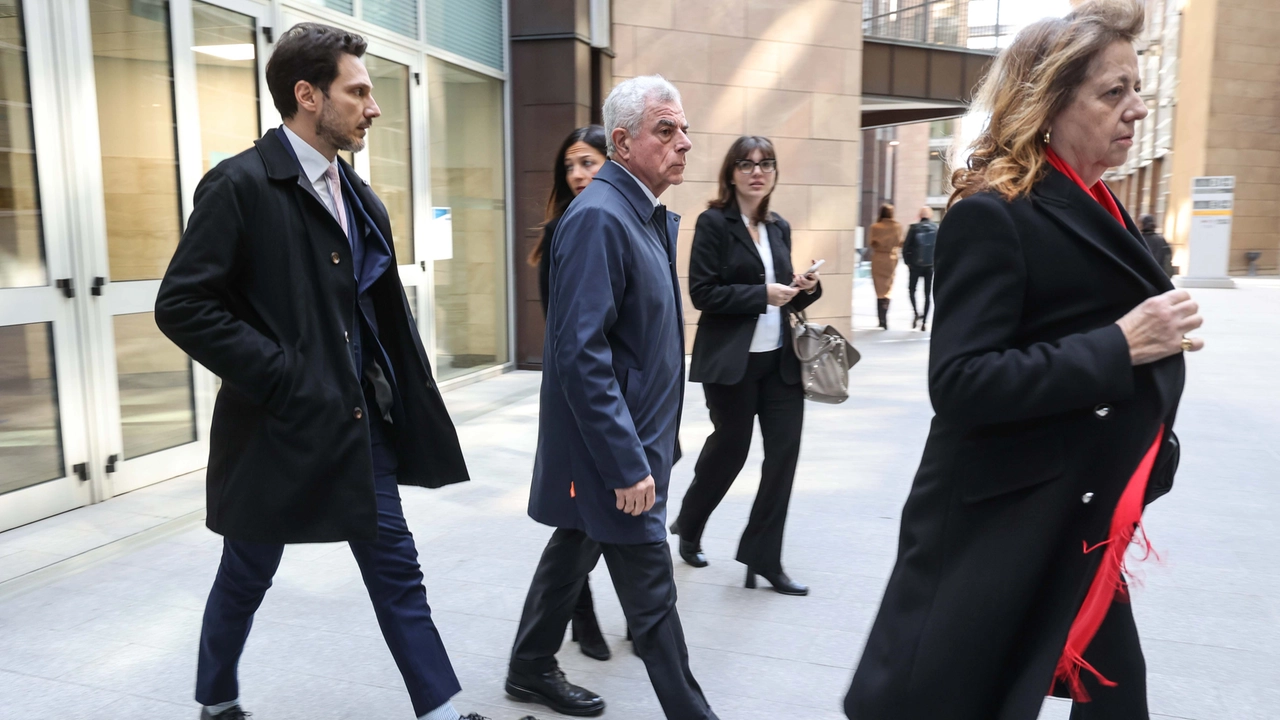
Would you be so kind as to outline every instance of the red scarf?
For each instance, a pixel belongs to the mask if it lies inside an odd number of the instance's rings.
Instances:
[[[1104,182],[1100,180],[1091,187],[1086,186],[1081,178],[1075,170],[1058,156],[1052,148],[1047,148],[1046,158],[1052,166],[1072,180],[1082,189],[1103,206],[1121,225],[1125,227],[1125,221],[1115,200]]]
[[[1109,680],[1084,660],[1083,655],[1105,618],[1114,599],[1127,600],[1127,588],[1122,579],[1126,553],[1140,526],[1148,480],[1164,435],[1163,424],[1156,435],[1155,440],[1133,473],[1114,511],[1107,540],[1090,548],[1085,541],[1083,550],[1086,554],[1102,548],[1104,555],[1082,605],[1070,628],[1066,644],[1055,671],[1054,682],[1064,684],[1075,702],[1088,702],[1090,698],[1080,678],[1080,670],[1088,670],[1103,686],[1114,687],[1116,683]],[[1085,185],[1078,174],[1049,147],[1046,160],[1056,169],[1072,180],[1099,203],[1124,227],[1125,223],[1116,201],[1101,179],[1091,188]],[[1150,552],[1144,536],[1140,543]]]

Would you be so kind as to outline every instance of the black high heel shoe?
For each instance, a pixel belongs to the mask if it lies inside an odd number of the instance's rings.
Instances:
[[[698,541],[687,541],[680,535],[676,524],[673,524],[670,528],[671,533],[680,537],[678,544],[678,551],[680,556],[684,562],[696,568],[702,568],[708,566],[709,563]]]
[[[596,617],[593,611],[575,611],[571,624],[571,639],[579,644],[580,649],[583,654],[591,658],[602,661],[608,661],[611,657],[611,652],[608,645],[603,636]]]
[[[757,589],[756,576],[762,577],[769,582],[774,590],[781,594],[793,596],[805,596],[810,592],[808,587],[795,582],[788,577],[785,572],[772,573],[760,571],[747,567],[745,587],[749,589]]]

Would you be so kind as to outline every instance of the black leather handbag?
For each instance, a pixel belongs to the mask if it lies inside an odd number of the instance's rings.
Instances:
[[[1174,478],[1180,462],[1180,444],[1175,433],[1169,431],[1162,442],[1151,471],[1148,481],[1144,498],[1144,505],[1149,504],[1170,492],[1174,482]]]

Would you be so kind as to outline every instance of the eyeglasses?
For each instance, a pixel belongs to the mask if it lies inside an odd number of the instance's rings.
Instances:
[[[759,167],[764,174],[771,174],[775,172],[777,168],[776,160],[772,159],[766,159],[756,162],[748,159],[744,159],[735,162],[735,167],[738,172],[745,175],[749,175],[753,173],[756,167]]]

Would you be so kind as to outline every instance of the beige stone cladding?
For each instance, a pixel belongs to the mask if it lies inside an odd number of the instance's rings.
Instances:
[[[897,175],[894,201],[896,218],[906,227],[919,220],[920,210],[927,204],[928,168],[930,145],[930,122],[898,126],[897,137],[899,143],[897,147],[895,172]]]
[[[789,221],[793,229],[793,265],[805,268],[814,257],[827,260],[823,268],[824,297],[809,310],[810,320],[820,319],[847,333],[850,329],[857,215],[857,190],[861,112],[861,3],[829,0],[648,0],[613,3],[614,80],[659,72],[681,90],[693,143],[684,184],[669,189],[662,200],[682,217],[679,241],[681,280],[685,290],[686,334],[691,348],[698,316],[687,294],[688,257],[696,219],[716,193],[716,176],[728,147],[741,134],[765,135],[774,141],[779,155],[779,181],[771,207]]]
[[[1184,12],[1184,34],[1180,58],[1174,165],[1171,181],[1171,209],[1177,213],[1173,241],[1185,245],[1190,217],[1189,192],[1191,178],[1198,175],[1234,175],[1237,179],[1229,271],[1236,275],[1246,270],[1245,252],[1260,251],[1259,272],[1270,274],[1280,272],[1280,42],[1280,3],[1275,0],[1188,0]]]

